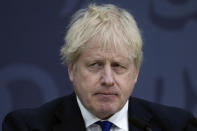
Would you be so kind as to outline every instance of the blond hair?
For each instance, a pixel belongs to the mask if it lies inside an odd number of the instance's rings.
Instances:
[[[142,39],[138,28],[134,19],[132,15],[125,10],[117,7],[117,6],[110,4],[99,5],[91,4],[87,9],[81,9],[74,14],[70,23],[67,33],[65,37],[65,43],[61,49],[61,54],[63,63],[68,63],[73,66],[80,54],[80,51],[85,44],[91,39],[96,38],[96,44],[99,44],[102,48],[107,49],[123,50],[127,49],[128,57],[133,59],[135,67],[139,69],[141,64],[142,58]]]

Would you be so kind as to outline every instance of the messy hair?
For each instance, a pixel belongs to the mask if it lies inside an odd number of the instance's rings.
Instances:
[[[74,65],[77,59],[80,55],[82,47],[83,47],[92,39],[96,39],[96,44],[104,49],[114,49],[119,51],[121,50],[125,52],[125,49],[129,58],[133,60],[136,68],[139,69],[142,61],[142,40],[140,32],[132,15],[124,9],[118,7],[114,5],[110,4],[99,5],[91,4],[85,9],[81,9],[76,12],[73,16],[67,31],[65,38],[65,43],[61,49],[61,55],[63,63],[68,63],[72,66]]]

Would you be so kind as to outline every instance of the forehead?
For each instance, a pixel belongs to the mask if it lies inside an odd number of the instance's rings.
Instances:
[[[122,43],[111,40],[112,41],[106,41],[102,40],[97,36],[98,37],[94,37],[84,44],[81,48],[80,54],[83,55],[84,53],[88,54],[86,53],[97,54],[102,53],[106,55],[112,56],[117,55],[115,56],[120,56],[129,57],[131,52],[130,53],[129,47],[126,43],[125,45],[123,40]]]
[[[119,50],[118,50],[114,48],[108,49],[110,48],[104,48],[99,46],[95,44],[88,44],[81,49],[80,57],[84,57],[82,58],[90,60],[93,59],[93,60],[96,59],[106,59],[121,60],[128,60],[128,61],[130,60],[127,52],[125,48],[125,51]]]

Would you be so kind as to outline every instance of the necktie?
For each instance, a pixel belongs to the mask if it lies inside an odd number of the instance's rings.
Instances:
[[[99,121],[95,123],[101,126],[100,127],[102,128],[102,131],[110,131],[110,129],[112,125],[112,123],[108,121]]]

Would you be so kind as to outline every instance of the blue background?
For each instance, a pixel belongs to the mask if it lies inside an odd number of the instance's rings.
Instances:
[[[60,49],[64,42],[63,41],[67,25],[71,15],[78,9],[85,7],[92,1],[88,0],[5,0],[0,2],[0,92],[0,123],[8,112],[22,108],[36,107],[52,99],[68,94],[72,92],[72,87],[69,81],[66,67],[61,64],[59,49]],[[142,33],[144,42],[144,59],[137,84],[132,95],[155,102],[167,105],[180,107],[192,112],[197,116],[197,58],[196,60],[197,52],[197,0],[108,0],[94,0],[98,3],[112,3],[126,9],[134,15]]]

